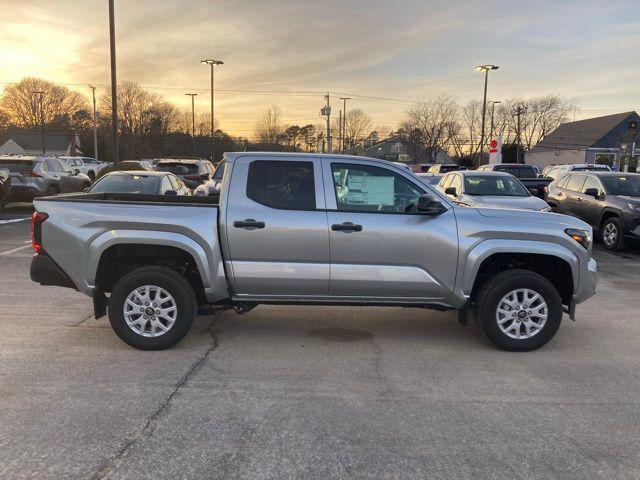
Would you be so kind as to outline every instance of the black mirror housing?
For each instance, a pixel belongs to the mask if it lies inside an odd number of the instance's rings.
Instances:
[[[424,194],[419,197],[416,209],[417,209],[418,213],[426,215],[435,216],[439,215],[446,210],[438,198],[431,194]]]
[[[454,187],[447,187],[445,190],[445,194],[447,195],[451,195],[455,197],[457,197],[457,189]]]
[[[586,195],[591,196],[595,198],[599,198],[599,190],[596,188],[587,188],[584,193]]]
[[[177,192],[174,190],[168,190],[164,192],[164,195],[177,195]]]
[[[210,173],[203,173],[199,175],[200,180],[202,181],[206,181],[210,179]]]

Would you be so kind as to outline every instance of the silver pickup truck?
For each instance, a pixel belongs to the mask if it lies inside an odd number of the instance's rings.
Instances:
[[[522,351],[535,349],[553,338],[565,312],[573,319],[576,305],[594,294],[596,285],[596,262],[591,257],[592,228],[578,219],[558,214],[504,209],[480,209],[457,205],[407,170],[385,161],[355,156],[227,152],[220,197],[188,197],[118,194],[77,194],[36,199],[32,227],[34,251],[30,277],[41,284],[71,287],[93,297],[96,319],[108,313],[111,325],[122,341],[141,349],[162,349],[174,345],[187,334],[195,314],[231,307],[241,314],[260,304],[307,304],[420,307],[441,310],[456,309],[463,325],[472,314],[488,339],[500,349]]]

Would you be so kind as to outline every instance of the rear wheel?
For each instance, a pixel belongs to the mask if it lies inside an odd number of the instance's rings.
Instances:
[[[49,186],[47,189],[46,196],[54,196],[58,194],[59,192],[58,188],[55,186]]]
[[[615,217],[612,217],[605,220],[602,225],[601,232],[601,236],[603,244],[607,249],[615,251],[623,249],[625,246],[624,232],[622,224],[619,218]]]
[[[527,351],[536,349],[547,343],[556,333],[560,325],[562,317],[562,301],[556,288],[545,278],[531,271],[514,269],[497,274],[485,283],[479,291],[476,302],[476,315],[483,332],[489,341],[501,349],[511,351]]]
[[[164,267],[144,267],[125,275],[114,287],[109,300],[108,314],[111,325],[116,334],[126,343],[136,348],[144,350],[156,350],[168,348],[179,342],[188,333],[196,311],[195,295],[191,286],[181,274]]]

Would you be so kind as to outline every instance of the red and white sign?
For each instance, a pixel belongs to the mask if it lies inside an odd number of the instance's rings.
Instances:
[[[497,138],[490,140],[489,147],[489,163],[491,164],[502,163],[502,139],[499,135]]]
[[[498,141],[495,139],[491,139],[490,143],[489,152],[490,153],[497,153],[498,145]]]

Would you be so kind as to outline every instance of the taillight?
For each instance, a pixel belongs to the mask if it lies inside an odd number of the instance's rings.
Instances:
[[[31,235],[32,245],[33,249],[36,254],[45,253],[42,245],[42,237],[41,228],[42,224],[48,217],[47,213],[37,212],[37,211],[33,213],[31,221]]]
[[[22,175],[26,177],[42,177],[42,175],[34,171],[29,171],[27,172],[22,172]]]

